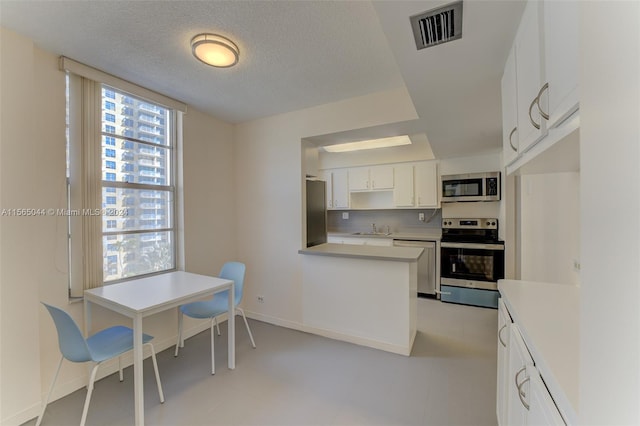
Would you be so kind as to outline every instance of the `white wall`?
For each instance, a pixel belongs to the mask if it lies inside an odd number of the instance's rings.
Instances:
[[[580,149],[581,171],[581,245],[582,267],[581,271],[580,400],[580,418],[582,424],[601,425],[640,425],[640,305],[640,83],[640,2],[581,2],[581,142]],[[615,31],[602,31],[594,22],[615,22]]]
[[[0,36],[1,91],[0,156],[0,209],[6,209],[63,207],[64,181],[65,177],[64,122],[64,76],[40,71],[55,63],[55,58],[35,49],[30,41],[4,29]],[[40,344],[40,293],[48,294],[51,288],[65,283],[65,275],[57,269],[65,266],[64,258],[57,258],[58,221],[54,216],[14,217],[2,215],[0,219],[2,234],[0,241],[0,309],[1,335],[0,350],[1,424],[19,424],[38,411],[40,399],[40,356],[45,350]]]
[[[0,425],[20,424],[39,414],[41,397],[47,392],[60,356],[55,329],[49,315],[39,302],[43,301],[65,308],[79,324],[83,324],[82,303],[68,303],[68,281],[65,218],[52,216],[18,217],[0,216],[0,377]],[[65,208],[65,74],[58,70],[58,55],[42,51],[29,40],[5,29],[0,29],[0,209],[23,208]],[[234,213],[233,126],[191,109],[184,119],[185,193],[185,250],[188,256],[187,270],[217,275],[222,262],[237,257]],[[145,332],[154,335],[156,351],[174,345],[177,322],[174,311],[152,316],[144,321]],[[85,386],[86,370],[83,365],[64,362],[53,398],[58,398]],[[103,326],[118,324],[131,325],[129,320],[96,307],[93,320],[96,331]],[[116,370],[113,364],[104,368],[103,373]],[[205,322],[190,330],[197,331],[207,326]]]
[[[236,259],[237,254],[236,247],[235,183],[233,134],[234,126],[190,108],[184,116],[184,142],[183,146],[184,164],[183,172],[184,186],[185,267],[187,271],[208,275],[217,275],[224,262]]]
[[[579,274],[574,268],[574,262],[580,260],[580,201],[579,197],[580,173],[572,172],[521,176],[521,221],[520,225],[521,237],[521,279],[524,280],[570,284],[579,284]]]
[[[304,173],[301,169],[301,160],[303,156],[301,140],[307,137],[413,119],[415,115],[412,103],[405,90],[401,89],[351,99],[263,119],[239,125],[236,136],[237,149],[236,154],[238,241],[239,258],[247,263],[247,289],[244,303],[254,317],[293,327],[299,327],[302,321],[301,267],[300,255],[296,252],[302,247],[302,190]],[[257,304],[256,295],[264,296],[264,303]]]

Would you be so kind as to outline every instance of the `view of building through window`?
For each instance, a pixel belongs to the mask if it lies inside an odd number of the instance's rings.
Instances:
[[[173,157],[173,146],[172,111],[166,108],[103,85],[102,90],[102,213],[104,282],[171,269],[175,268],[175,257]]]

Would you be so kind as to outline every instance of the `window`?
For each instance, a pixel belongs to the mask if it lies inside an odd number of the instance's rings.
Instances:
[[[102,202],[105,207],[112,208],[116,216],[103,216],[103,249],[107,254],[103,268],[105,282],[167,270],[175,269],[174,191],[173,164],[174,139],[173,134],[173,111],[128,94],[120,93],[117,89],[103,86],[102,138],[105,157],[120,159],[115,161],[103,160]],[[147,122],[152,114],[154,118],[155,137],[151,140],[141,133],[146,127],[133,118],[123,119],[120,126],[110,126],[111,118],[105,100],[111,92],[115,93],[116,110],[127,108],[130,117],[143,117]],[[107,241],[107,237],[117,239]],[[117,151],[112,146],[119,146]]]
[[[94,69],[86,74],[87,67],[67,58],[62,58],[60,64],[67,73],[67,165],[68,211],[81,213],[69,215],[69,293],[71,297],[82,297],[84,290],[101,286],[106,283],[159,272],[175,270],[177,260],[176,187],[175,178],[176,144],[182,112],[187,106],[175,100]],[[140,130],[141,126],[153,127],[154,134]]]

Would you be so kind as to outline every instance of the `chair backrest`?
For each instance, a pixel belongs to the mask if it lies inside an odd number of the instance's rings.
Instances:
[[[57,330],[59,346],[61,352],[64,357],[70,361],[77,362],[86,362],[92,359],[87,343],[75,321],[70,317],[68,313],[63,310],[53,306],[43,303],[49,312],[53,320]]]
[[[235,287],[234,291],[235,293],[235,305],[237,305],[241,302],[243,294],[244,279],[245,273],[246,268],[244,263],[239,262],[226,262],[223,266],[218,277],[222,278],[232,280],[234,281]]]

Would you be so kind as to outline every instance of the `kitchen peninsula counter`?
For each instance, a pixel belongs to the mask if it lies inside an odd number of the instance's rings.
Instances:
[[[299,250],[299,254],[311,255],[358,258],[363,259],[392,261],[409,262],[416,262],[425,250],[421,248],[399,247],[341,244],[328,243],[304,249]]]
[[[303,273],[302,277],[303,321],[305,331],[331,338],[409,356],[416,334],[417,312],[417,261],[425,249],[419,248],[339,244],[322,244],[317,246],[300,250]]]

